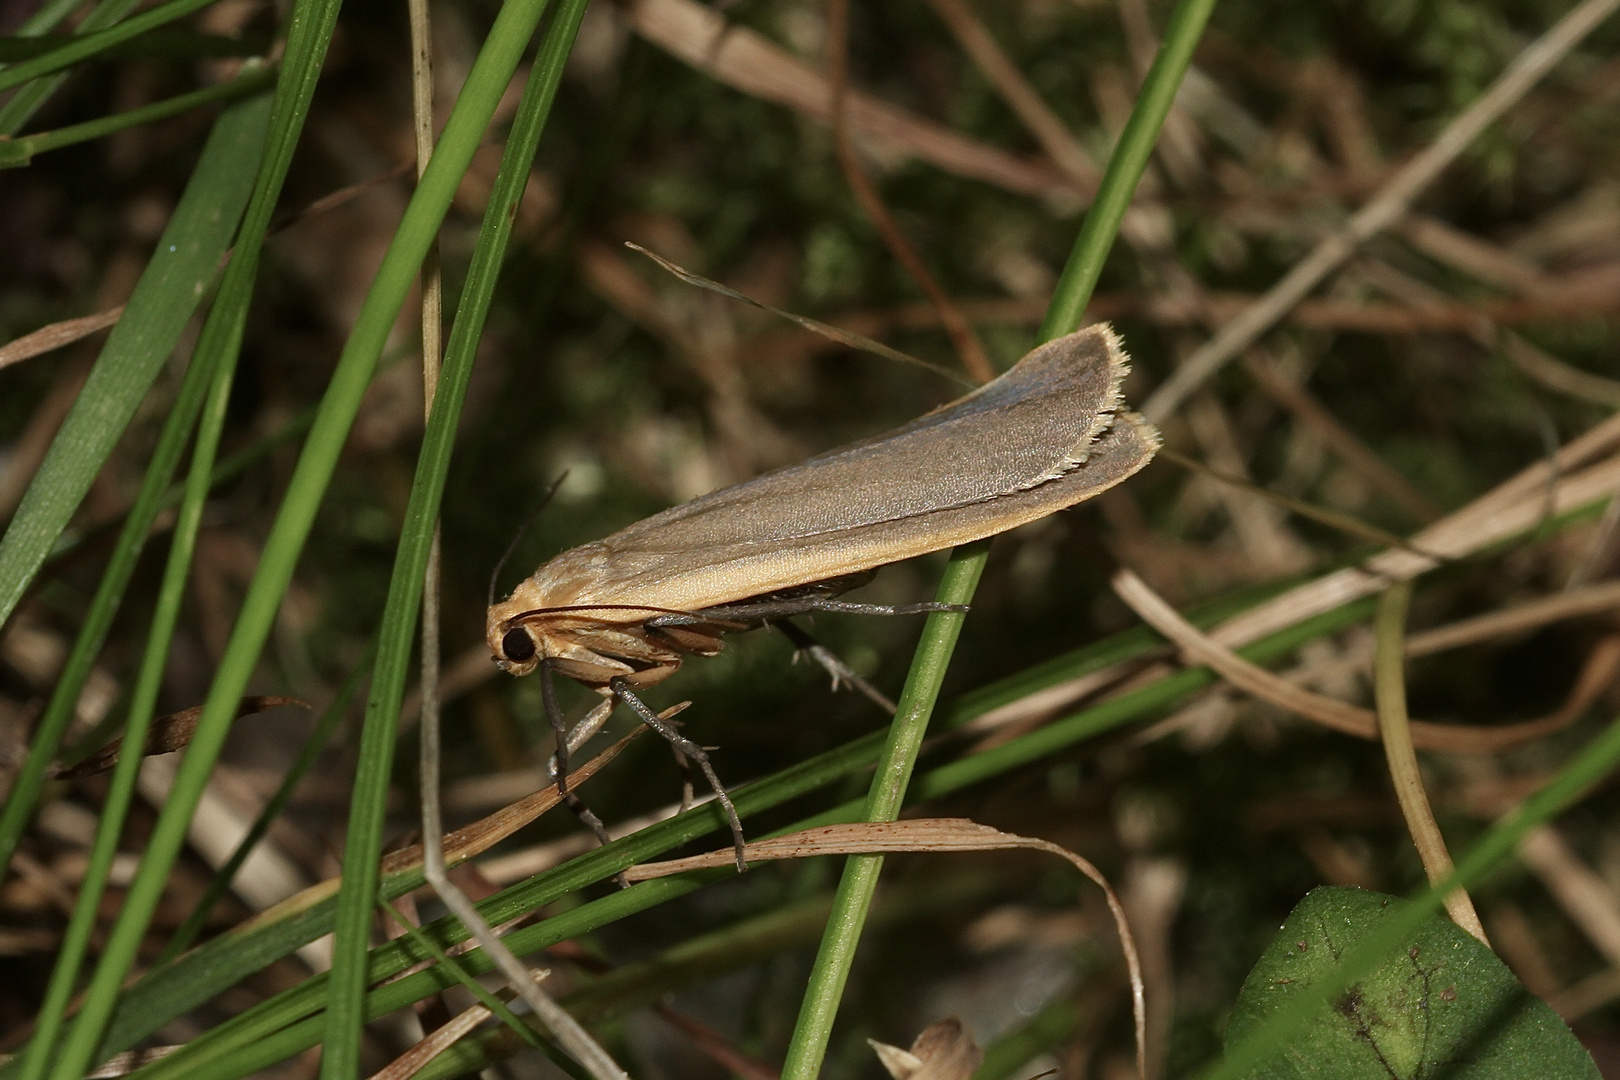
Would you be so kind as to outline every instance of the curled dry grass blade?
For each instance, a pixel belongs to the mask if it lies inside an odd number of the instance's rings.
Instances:
[[[1401,582],[1393,586],[1380,598],[1376,622],[1377,648],[1375,663],[1375,688],[1378,728],[1399,804],[1431,885],[1452,876],[1454,867],[1425,790],[1414,747],[1406,700],[1403,639],[1406,617],[1412,593],[1412,582]],[[1453,921],[1488,947],[1484,928],[1466,891],[1459,889],[1445,896],[1445,906]]]
[[[1104,891],[1129,971],[1136,1024],[1137,1060],[1139,1073],[1145,1063],[1145,1012],[1141,965],[1122,903],[1105,877],[1091,862],[1060,846],[1043,840],[1010,834],[964,819],[909,819],[822,826],[745,844],[747,862],[835,855],[917,852],[979,851],[1028,849],[1043,851],[1063,857]],[[643,864],[627,870],[624,877],[633,882],[728,865],[732,854],[727,850],[664,862]]]

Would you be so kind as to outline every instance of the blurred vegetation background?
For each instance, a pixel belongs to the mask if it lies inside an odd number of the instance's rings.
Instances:
[[[852,193],[825,120],[825,8],[818,0],[595,2],[586,16],[516,219],[516,237],[479,352],[443,509],[447,810],[458,825],[533,791],[552,745],[537,683],[495,673],[482,634],[489,574],[553,480],[563,484],[519,541],[498,593],[549,556],[682,500],[897,424],[958,395],[950,381],[828,342],[763,312],[682,284],[621,244],[628,239],[759,300],[857,331],[939,364],[959,363],[938,315]],[[1609,417],[1620,403],[1615,320],[1620,293],[1620,28],[1605,24],[1473,144],[1402,216],[1162,425],[1168,447],[1225,474],[1403,536],[1463,506]],[[1113,321],[1135,362],[1126,397],[1139,405],[1187,356],[1365,202],[1566,9],[1542,0],[1229,0],[1217,10],[1087,317]],[[1324,881],[1406,893],[1423,879],[1376,744],[1336,735],[1220,682],[1130,725],[927,807],[1058,842],[1093,859],[1125,894],[1148,966],[1154,1070],[1178,1076],[1212,1055],[1241,979],[1294,902]],[[1139,0],[911,0],[852,6],[850,74],[852,136],[895,221],[1003,370],[1029,348],[1101,167],[1126,115],[1168,6]],[[159,711],[201,704],[309,419],[411,190],[410,65],[404,5],[351,0],[344,8],[264,256],[221,450],[248,456],[209,501]],[[865,1036],[903,1045],[928,1022],[955,1012],[983,1043],[1034,1031],[1017,1075],[1128,1076],[1132,1041],[1122,965],[1102,901],[1056,861],[1005,854],[894,856],[849,989],[826,1076],[879,1076]],[[1133,568],[1181,610],[1245,604],[1371,552],[1368,541],[1167,459],[1101,500],[998,539],[949,674],[945,701],[1141,624],[1107,586],[1114,562]],[[0,173],[0,342],[124,303],[190,174],[215,111],[208,107],[47,153]],[[417,318],[407,304],[343,455],[252,688],[324,705],[365,656],[383,603],[423,425]],[[1569,728],[1501,753],[1424,757],[1431,797],[1455,851],[1612,715],[1617,602],[1412,660],[1408,674],[1413,716],[1492,727],[1576,708]],[[1559,823],[1553,854],[1502,869],[1474,895],[1498,953],[1571,1023],[1608,1075],[1620,1077],[1620,841],[1614,792],[1601,790]],[[690,698],[683,721],[729,783],[765,775],[883,726],[884,716],[765,632],[741,636],[648,695],[657,708]],[[98,476],[69,533],[0,638],[0,767],[15,772],[177,389],[194,325]],[[766,1063],[780,1060],[820,929],[812,919],[759,955],[683,981],[600,1028],[636,1077],[726,1076],[711,1040]],[[19,1045],[48,978],[105,780],[55,780],[0,895],[0,1042]],[[262,52],[281,14],[260,0],[218,0],[167,38],[78,70],[25,130],[50,131],[221,82],[241,60],[198,52]],[[1612,514],[1599,504],[1429,573],[1415,594],[1412,633],[1602,582],[1617,569]],[[685,940],[823,896],[837,863],[769,866],[616,923],[552,953],[558,988],[600,964],[635,965]],[[95,335],[0,368],[0,516],[12,514],[97,353]],[[348,807],[357,717],[335,739],[267,839],[297,884],[334,876]],[[149,548],[79,708],[64,761],[100,747],[124,706],[163,566],[162,534]],[[222,804],[250,820],[310,735],[313,715],[283,708],[239,721],[215,781]],[[663,744],[641,738],[585,792],[610,825],[678,799],[682,780]],[[823,616],[815,635],[888,694],[899,691],[919,623]],[[1365,621],[1315,638],[1280,663],[1322,693],[1367,705],[1372,636]],[[440,235],[449,296],[458,294],[522,72]],[[436,97],[446,112],[497,7],[469,0],[432,5]],[[516,879],[583,833],[572,817],[550,814],[464,877],[473,892]],[[306,957],[273,963],[151,1040],[174,1044],[305,977]],[[1062,138],[1041,140],[969,49],[975,26],[1047,106]],[[195,903],[218,860],[194,849],[179,864],[153,930],[152,955]],[[901,603],[930,598],[942,557],[889,568],[861,597]],[[414,727],[401,736],[392,835],[413,838]],[[366,1053],[380,1065],[412,1040],[410,1019],[374,1024]],[[213,913],[210,934],[243,921],[255,904],[237,892]],[[826,804],[804,799],[749,823],[762,833]],[[154,811],[138,801],[123,847],[137,853]],[[11,34],[36,5],[4,0],[0,33]],[[503,1066],[521,1078],[552,1068],[532,1053]],[[310,1075],[304,1054],[276,1075]],[[563,688],[575,714],[590,695]]]

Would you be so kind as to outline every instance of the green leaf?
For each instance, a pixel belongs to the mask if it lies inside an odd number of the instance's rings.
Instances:
[[[171,352],[216,273],[248,199],[265,135],[265,106],[258,102],[223,115],[121,318],[115,326],[0,543],[0,625],[10,616]]]
[[[1572,1080],[1601,1077],[1591,1058],[1555,1012],[1523,988],[1490,949],[1448,920],[1431,915],[1346,990],[1327,1002],[1281,1046],[1244,1075],[1245,1080],[1289,1080],[1330,1076],[1340,1080],[1444,1077],[1448,1080]],[[1319,980],[1332,975],[1353,946],[1412,902],[1347,886],[1315,888],[1297,906],[1245,982],[1227,1029],[1227,1043],[1239,1042]]]

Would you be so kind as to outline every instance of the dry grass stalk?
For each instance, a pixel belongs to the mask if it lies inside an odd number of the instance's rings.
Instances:
[[[823,74],[750,29],[730,25],[721,14],[692,0],[634,0],[623,9],[630,26],[645,39],[723,83],[752,96],[786,106],[824,124],[831,120],[831,86]],[[851,92],[847,108],[851,129],[864,139],[919,158],[956,175],[985,182],[1016,194],[1063,200],[1072,205],[1083,197],[1061,173],[960,135],[868,95]]]
[[[123,304],[113,308],[89,315],[53,323],[15,339],[0,348],[0,369],[65,346],[116,324],[124,310]]]
[[[484,852],[557,805],[562,800],[554,784],[548,784],[532,794],[467,826],[444,834],[442,843],[446,866],[454,866]],[[572,788],[586,781],[619,754],[642,729],[638,727],[581,766],[570,769],[568,779]],[[422,849],[419,844],[385,854],[382,864],[383,874],[405,873],[422,865]]]
[[[1210,637],[1229,648],[1240,647],[1313,616],[1382,590],[1391,582],[1412,578],[1438,565],[1438,559],[1461,559],[1523,532],[1549,517],[1577,509],[1620,489],[1620,457],[1610,457],[1590,467],[1573,471],[1620,438],[1620,417],[1606,421],[1544,463],[1537,463],[1458,511],[1413,536],[1408,548],[1388,550],[1363,562],[1360,566],[1336,571],[1294,589],[1224,623]]]
[[[471,1033],[493,1015],[488,1007],[477,1002],[428,1034],[405,1052],[371,1076],[368,1080],[409,1080],[437,1056]],[[527,971],[536,983],[548,975],[547,969],[533,968]]]
[[[1503,636],[1530,631],[1560,620],[1605,612],[1620,608],[1620,580],[1604,583],[1556,594],[1412,635],[1407,640],[1407,655],[1411,657],[1427,655]]]
[[[1473,142],[1474,138],[1516,101],[1620,5],[1620,0],[1583,0],[1539,39],[1522,51],[1489,89],[1448,125],[1438,138],[1402,168],[1338,232],[1322,241],[1258,302],[1223,327],[1146,400],[1140,411],[1151,420],[1160,421],[1178,408],[1201,384],[1278,322],[1284,314],[1357,251],[1360,245],[1404,216],[1412,200]]]
[[[1315,693],[1246,660],[1188,622],[1132,571],[1122,569],[1111,579],[1116,594],[1149,625],[1175,643],[1189,663],[1207,665],[1232,684],[1272,704],[1331,729],[1370,741],[1379,738],[1379,720],[1373,711]],[[1548,716],[1522,723],[1485,728],[1417,721],[1411,723],[1412,742],[1418,748],[1455,753],[1495,753],[1562,729],[1577,720],[1592,703],[1590,680],[1582,680],[1568,704]],[[1601,670],[1607,675],[1598,692],[1611,681],[1616,670],[1613,659]]]

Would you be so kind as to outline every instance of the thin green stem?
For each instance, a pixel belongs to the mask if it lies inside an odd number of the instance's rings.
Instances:
[[[1077,329],[1102,268],[1215,0],[1180,0],[1172,15],[1164,39],[1079,234],[1038,336],[1044,342]],[[881,856],[853,856],[846,860],[844,874],[811,976],[783,1068],[783,1080],[810,1080],[819,1074],[833,1023],[882,862]],[[917,649],[889,742],[891,755],[875,779],[867,807],[867,815],[879,815],[891,806],[897,811],[921,741],[909,742],[916,719],[907,709],[920,711],[924,726],[939,688],[919,672],[947,666],[955,641],[955,628],[948,634],[932,616]],[[969,554],[954,552],[938,598],[949,603],[969,603],[987,552],[987,545]],[[919,696],[907,702],[915,684]]]
[[[169,0],[167,2],[104,30],[78,34],[64,40],[64,44],[46,55],[16,63],[0,71],[0,91],[8,90],[39,77],[49,74],[91,58],[146,31],[173,21],[206,7],[216,0]]]
[[[1061,276],[1038,336],[1042,342],[1078,329],[1114,239],[1155,146],[1163,124],[1215,4],[1215,0],[1180,0],[1170,16],[1161,45],[1143,84]]]
[[[795,1030],[781,1071],[784,1080],[817,1075],[884,860],[881,854],[849,857],[837,890],[817,961],[812,969]],[[965,617],[959,612],[940,612],[929,615],[865,803],[863,821],[893,821],[901,809],[920,747]],[[982,573],[990,543],[982,541],[954,550],[935,599],[944,604],[967,604]]]
[[[1405,624],[1414,586],[1410,580],[1391,585],[1381,596],[1375,621],[1376,649],[1374,664],[1375,695],[1379,730],[1391,779],[1401,811],[1430,883],[1436,883],[1453,874],[1454,866],[1425,789],[1412,738],[1405,688]],[[1466,891],[1458,890],[1447,897],[1446,907],[1454,922],[1488,946],[1484,928]]]
[[[327,745],[373,662],[377,643],[373,640],[323,712],[273,795],[265,804],[226,862],[215,872],[203,896],[171,938],[153,965],[158,967],[184,952],[200,933],[214,907],[229,889],[241,867],[291,799],[298,785]]]
[[[559,11],[548,32],[522,102],[522,127],[515,126],[507,150],[508,158],[527,150],[520,163],[503,159],[501,199],[488,207],[475,265],[464,290],[464,306],[455,323],[418,464],[379,633],[379,655],[362,733],[335,924],[335,940],[322,1076],[347,1080],[358,1072],[371,914],[378,888],[378,865],[398,714],[410,658],[425,571],[459,417],[487,307],[510,230],[512,214],[585,7],[585,0],[570,0]],[[469,76],[411,204],[413,209],[432,191],[436,211],[411,240],[409,209],[368,298],[366,311],[376,307],[368,323],[364,310],[344,356],[365,351],[368,375],[456,186],[545,6],[544,0],[513,0],[503,7]]]
[[[174,116],[202,106],[248,96],[270,85],[275,80],[276,70],[273,65],[250,63],[239,77],[226,83],[180,95],[137,108],[58,129],[15,138],[0,137],[0,168],[26,166],[36,154],[104,137],[114,133]]]

